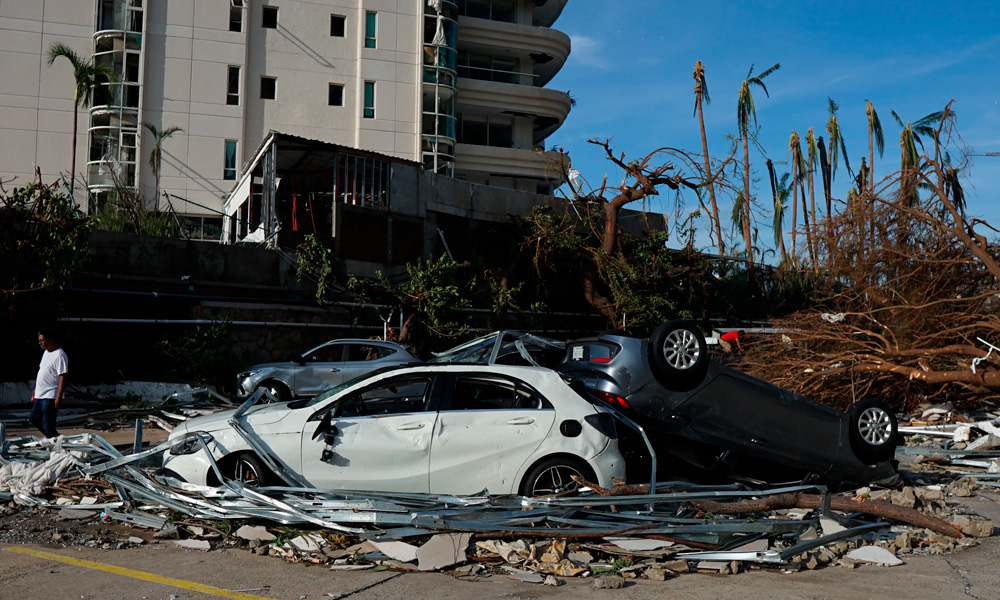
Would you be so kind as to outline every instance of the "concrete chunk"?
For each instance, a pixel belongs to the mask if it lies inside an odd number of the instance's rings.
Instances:
[[[467,557],[466,550],[472,535],[467,533],[460,534],[444,534],[436,535],[430,540],[417,550],[418,570],[425,571],[440,569],[465,561]]]
[[[273,541],[277,538],[272,534],[263,526],[258,526],[244,525],[235,532],[236,537],[249,541],[268,542]]]
[[[594,589],[622,589],[625,585],[625,580],[623,577],[611,576],[606,577],[599,577],[594,580]]]
[[[850,551],[845,557],[851,560],[857,562],[871,563],[889,567],[904,564],[903,561],[898,558],[891,552],[883,548],[876,546],[866,546]]]

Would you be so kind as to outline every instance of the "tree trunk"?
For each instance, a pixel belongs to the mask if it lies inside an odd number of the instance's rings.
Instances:
[[[71,169],[70,194],[75,205],[75,198],[74,194],[75,186],[75,171],[77,151],[77,141],[79,101],[79,94],[75,92],[74,99],[73,127],[72,142]]]
[[[797,213],[797,186],[798,182],[797,175],[797,165],[794,159],[792,161],[792,203],[791,201],[792,211],[791,238],[791,251],[792,263],[796,262],[797,256],[797,250],[796,240],[797,230],[796,232],[798,216]]]
[[[712,213],[712,220],[717,243],[718,255],[724,255],[724,246],[721,231],[721,227],[714,188],[714,178],[712,174],[707,144],[707,140],[703,116],[702,103],[699,98],[697,107],[704,158],[706,176],[709,189]]]
[[[753,265],[753,253],[750,224],[750,185],[749,162],[748,139],[748,131],[744,127],[743,136],[744,172],[744,197],[742,223],[743,234],[746,250],[748,263],[748,271],[752,271]]]

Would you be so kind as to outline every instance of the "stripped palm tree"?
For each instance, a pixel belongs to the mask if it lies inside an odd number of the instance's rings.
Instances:
[[[744,181],[741,226],[747,251],[747,258],[752,269],[753,259],[753,252],[750,225],[751,218],[749,145],[749,128],[751,117],[756,128],[757,124],[755,106],[752,94],[753,86],[759,87],[764,91],[765,95],[770,96],[763,82],[764,79],[780,68],[780,63],[777,63],[754,77],[753,72],[754,68],[752,64],[746,78],[741,84],[739,92],[737,112],[738,123],[743,145],[743,177]]]
[[[77,149],[78,116],[79,109],[88,107],[92,100],[95,87],[105,78],[109,83],[116,79],[114,71],[106,66],[95,63],[94,58],[85,58],[64,44],[55,42],[49,49],[47,55],[47,63],[50,67],[58,57],[64,57],[70,62],[73,71],[74,83],[74,102],[72,144],[70,190],[71,198],[75,188],[75,173]]]
[[[149,131],[153,137],[153,148],[150,155],[149,164],[154,175],[155,179],[155,199],[154,210],[158,210],[159,204],[160,174],[161,170],[162,150],[162,143],[169,138],[175,133],[184,131],[181,127],[173,126],[160,131],[156,126],[144,121],[143,126]]]
[[[868,136],[869,150],[867,179],[869,192],[874,193],[874,151],[877,147],[880,159],[884,152],[884,132],[878,116],[871,101],[866,99],[866,111],[868,127]]]
[[[767,163],[773,198],[773,227],[775,244],[780,250],[782,263],[788,265],[789,257],[785,246],[783,232],[785,212],[787,208],[786,202],[790,191],[788,183],[790,173],[784,173],[779,181],[776,175],[772,161],[768,158]],[[791,233],[794,237],[794,223]],[[793,200],[793,216],[795,204]],[[794,250],[793,252],[793,263],[794,261]]]
[[[828,97],[828,110],[830,115],[825,129],[829,133],[828,172],[826,184],[826,195],[827,213],[831,213],[832,197],[832,182],[835,178],[840,155],[842,158],[850,175],[851,170],[844,140],[837,116],[839,107],[835,101]]]
[[[920,153],[917,149],[918,144],[923,151],[923,143],[920,136],[933,136],[936,127],[941,121],[944,116],[944,111],[938,111],[927,115],[915,122],[903,122],[896,112],[892,111],[893,116],[902,129],[900,136],[901,157],[900,166],[899,200],[902,205],[908,207],[912,206],[917,202],[918,196],[917,191],[918,173],[922,167],[920,159]],[[949,112],[949,117],[953,117],[954,113]]]
[[[700,61],[696,61],[694,68],[693,75],[695,82],[695,103],[694,112],[699,120],[701,139],[703,149],[705,170],[710,197],[712,225],[717,244],[717,248],[720,255],[724,254],[724,245],[721,232],[721,228],[714,185],[714,179],[711,168],[705,127],[703,115],[703,105],[711,102],[704,73],[704,67]]]
[[[789,158],[792,169],[792,195],[793,213],[792,234],[793,246],[792,255],[796,257],[795,237],[797,222],[795,218],[796,208],[799,197],[798,191],[801,190],[803,231],[806,237],[807,249],[811,264],[815,264],[814,234],[810,224],[810,216],[806,202],[804,175],[806,170],[805,160],[802,153],[800,137],[794,130],[789,138]]]

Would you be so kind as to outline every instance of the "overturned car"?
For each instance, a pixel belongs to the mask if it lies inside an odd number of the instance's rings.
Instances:
[[[286,484],[323,489],[471,494],[486,490],[494,494],[548,495],[575,490],[574,474],[604,486],[625,475],[625,463],[618,449],[615,421],[610,410],[587,399],[555,371],[537,367],[444,364],[385,368],[337,387],[310,400],[254,405],[254,396],[240,408],[186,421],[171,433],[170,439],[185,438],[168,452],[163,463],[164,473],[195,484],[218,485],[228,478],[255,485]]]
[[[641,425],[653,446],[660,469],[659,479],[679,476],[697,481],[732,479],[754,482],[784,482],[796,479],[816,479],[832,484],[893,483],[898,477],[893,458],[899,439],[895,414],[881,401],[869,398],[857,401],[845,413],[708,359],[706,340],[693,321],[670,321],[659,326],[648,339],[635,338],[618,331],[568,342],[559,371],[583,385],[594,395]],[[623,429],[621,446],[629,467],[629,481],[641,480],[648,475],[648,454],[640,441]]]

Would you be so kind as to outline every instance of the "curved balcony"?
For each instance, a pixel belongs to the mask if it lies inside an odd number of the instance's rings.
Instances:
[[[532,13],[533,24],[545,27],[550,27],[560,15],[569,0],[534,0],[535,6]]]
[[[463,107],[475,108],[472,112],[480,114],[499,114],[530,118],[533,122],[533,144],[538,144],[559,128],[571,110],[571,101],[569,95],[565,92],[558,90],[479,80],[459,78],[457,104],[461,113]]]
[[[459,48],[481,51],[488,54],[514,56],[531,59],[534,64],[535,86],[545,86],[564,65],[571,49],[571,41],[567,35],[555,29],[502,22],[463,16],[459,18],[458,43]]]
[[[551,181],[561,180],[560,153],[552,151],[542,153],[532,149],[505,148],[467,144],[455,144],[455,172],[489,176],[496,176]]]

